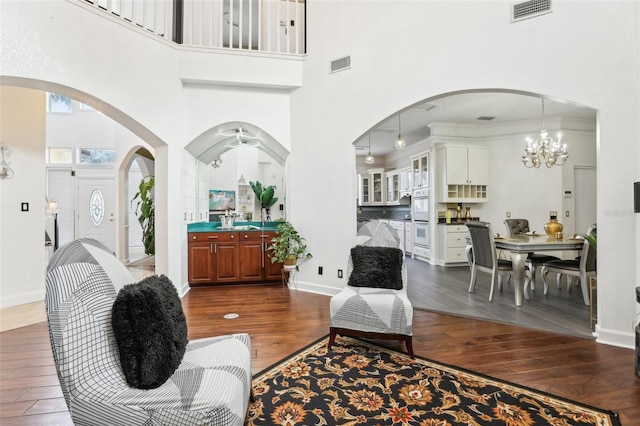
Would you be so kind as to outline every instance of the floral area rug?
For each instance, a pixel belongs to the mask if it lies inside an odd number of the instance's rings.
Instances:
[[[250,426],[259,425],[409,425],[436,426],[463,425],[500,425],[515,426],[548,425],[566,426],[575,425],[620,425],[618,417],[613,413],[584,405],[466,370],[417,357],[413,360],[406,355],[362,340],[339,336],[331,351],[327,351],[327,336],[269,368],[255,377],[253,381],[254,402],[250,403],[246,424]]]

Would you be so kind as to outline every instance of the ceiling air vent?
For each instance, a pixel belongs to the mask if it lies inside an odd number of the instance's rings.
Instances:
[[[348,56],[335,60],[331,62],[331,68],[330,73],[334,73],[340,71],[348,69],[350,69],[350,56]]]
[[[551,0],[532,0],[528,1],[522,2],[512,4],[512,22],[516,22],[552,12],[551,5]]]

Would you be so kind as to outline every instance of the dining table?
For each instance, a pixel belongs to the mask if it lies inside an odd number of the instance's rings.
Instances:
[[[526,300],[530,299],[528,293],[524,291],[525,275],[525,264],[529,253],[534,252],[557,251],[578,251],[582,250],[584,239],[580,238],[558,238],[533,232],[520,234],[509,237],[502,237],[498,235],[494,237],[496,249],[509,251],[512,263],[514,280],[515,306],[522,306],[523,293]]]

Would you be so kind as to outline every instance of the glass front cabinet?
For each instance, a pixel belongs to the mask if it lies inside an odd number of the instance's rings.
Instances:
[[[386,201],[386,178],[384,169],[372,169],[367,171],[367,173],[361,174],[359,178],[359,189],[360,205],[383,205]]]

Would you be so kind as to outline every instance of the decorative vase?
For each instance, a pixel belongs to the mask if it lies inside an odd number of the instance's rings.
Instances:
[[[556,233],[562,232],[563,228],[563,225],[557,221],[557,216],[556,212],[550,212],[550,219],[544,226],[545,231],[548,236],[553,237],[557,234]]]
[[[461,220],[462,222],[462,215],[461,206],[457,206],[456,215],[456,221],[460,222]]]
[[[470,221],[471,219],[470,207],[466,207],[465,220]]]

